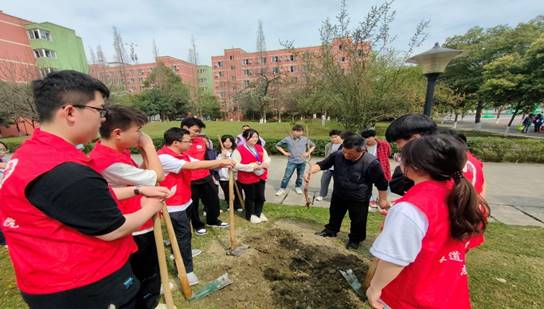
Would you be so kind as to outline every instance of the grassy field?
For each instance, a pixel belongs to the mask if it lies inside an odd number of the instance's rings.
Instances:
[[[468,254],[468,267],[470,278],[471,296],[474,308],[544,308],[544,302],[544,243],[544,229],[513,226],[508,226],[498,223],[490,223],[486,235],[487,240],[485,244]],[[265,208],[265,212],[272,222],[283,219],[288,219],[314,225],[317,231],[328,220],[328,210],[319,208],[290,207],[268,204]],[[0,248],[0,308],[20,308],[24,306],[17,290],[12,269],[6,248]],[[215,271],[217,267],[208,261],[224,258],[224,252],[217,256],[210,256],[219,239],[227,239],[227,230],[213,230],[207,237],[193,237],[193,246],[204,250],[202,257],[195,258],[195,268],[204,281],[212,280],[205,275]],[[368,250],[378,230],[378,226],[383,218],[375,214],[370,214],[368,228],[368,238],[356,253],[368,258]],[[225,308],[224,304],[218,303],[216,297],[206,299],[190,304],[184,302],[177,291],[174,295],[179,306],[191,308]],[[248,235],[267,232],[267,225],[251,225],[238,217],[237,222],[241,234]],[[344,224],[343,233],[349,225],[346,218]],[[340,236],[338,242],[339,247],[343,244],[343,240]]]

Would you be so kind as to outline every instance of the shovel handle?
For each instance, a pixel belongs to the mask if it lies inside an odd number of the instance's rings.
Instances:
[[[173,309],[175,308],[172,295],[169,284],[170,284],[169,280],[164,243],[161,224],[160,219],[158,214],[153,217],[154,228],[153,232],[154,232],[155,241],[157,252],[159,264],[160,275],[161,281],[163,288],[164,294],[164,298],[168,309]]]
[[[234,173],[232,169],[231,169],[229,173],[229,220],[230,222],[229,233],[230,249],[233,250],[234,249],[236,245],[235,227],[234,202]]]

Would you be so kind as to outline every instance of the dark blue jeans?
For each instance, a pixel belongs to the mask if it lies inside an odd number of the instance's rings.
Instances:
[[[176,237],[187,273],[193,272],[192,250],[191,243],[192,234],[189,219],[187,215],[187,211],[178,211],[169,213],[172,223]]]
[[[302,187],[303,179],[304,172],[306,164],[305,162],[301,163],[294,163],[288,162],[285,171],[283,178],[282,178],[280,187],[283,189],[287,188],[289,182],[295,170],[297,171],[297,176],[296,180],[295,185],[298,188]]]

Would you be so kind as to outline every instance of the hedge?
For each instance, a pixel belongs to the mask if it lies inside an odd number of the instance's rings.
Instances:
[[[468,142],[468,147],[471,152],[483,161],[492,162],[538,163],[544,163],[544,140],[514,138],[494,137],[469,137]],[[327,139],[312,139],[316,145],[315,156],[324,156],[324,151],[325,145],[330,141]],[[280,154],[274,146],[280,139],[267,139],[265,147],[269,154]],[[18,141],[10,142],[6,143],[11,152],[19,146]],[[154,138],[153,141],[158,150],[163,144],[162,138]],[[93,147],[93,143],[85,146],[87,153]],[[217,143],[214,140],[214,145],[218,147]],[[396,151],[395,145],[393,144],[393,150]],[[135,149],[132,153],[138,153]]]

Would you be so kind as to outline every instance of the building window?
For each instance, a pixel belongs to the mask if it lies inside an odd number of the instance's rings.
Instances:
[[[234,58],[231,54],[229,57],[230,60],[233,60]]]
[[[170,68],[172,68],[172,71],[177,72],[178,70],[177,65],[174,65]]]
[[[261,64],[266,64],[266,57],[262,57],[261,60]]]
[[[277,56],[273,56],[272,58],[272,62],[279,62],[279,57]]]
[[[245,71],[244,69],[244,74],[247,76],[251,76],[252,74],[251,70],[247,69]]]
[[[236,76],[232,76],[231,79],[232,80],[236,80]]]
[[[343,45],[341,43],[338,47],[339,50],[342,50],[343,49]]]
[[[49,74],[50,73],[56,71],[54,68],[42,68],[41,70],[40,68],[40,73],[42,78],[43,78]]]
[[[281,72],[280,71],[279,67],[274,67],[272,70],[272,72],[277,74],[277,73]]]
[[[42,39],[46,40],[51,41],[52,39],[50,32],[46,30],[40,29],[32,29],[28,31],[28,32],[30,39]]]
[[[223,77],[224,76],[224,72],[222,71],[220,71],[219,73],[218,71],[219,77]]]
[[[295,61],[295,56],[294,55],[290,55],[289,57],[290,61]]]
[[[223,67],[224,65],[223,61],[219,61],[217,64],[218,67]]]
[[[290,66],[290,72],[295,72],[295,66]]]
[[[244,80],[244,85],[247,89],[250,85],[250,81],[248,80]]]
[[[34,50],[34,54],[36,58],[47,58],[56,59],[57,57],[56,52],[52,50],[46,49],[40,48],[42,49],[36,49]]]
[[[243,65],[249,65],[250,63],[249,59],[243,59],[242,62]]]
[[[232,65],[231,66],[231,70],[235,70],[236,68],[236,66]]]
[[[347,57],[341,57],[341,61],[344,62],[345,62],[346,58]]]

